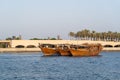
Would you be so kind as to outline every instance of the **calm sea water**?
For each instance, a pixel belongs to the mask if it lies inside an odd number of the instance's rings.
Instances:
[[[120,80],[120,52],[103,52],[99,55],[101,56],[93,57],[64,57],[60,56],[48,57],[43,57],[42,53],[4,53],[0,53],[0,80]]]

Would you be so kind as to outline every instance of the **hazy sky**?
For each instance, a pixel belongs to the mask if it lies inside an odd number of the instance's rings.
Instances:
[[[120,32],[120,0],[0,0],[0,39],[4,39],[7,37],[17,36],[22,35],[23,39],[28,39],[36,37],[38,38],[57,37],[57,35],[60,35],[61,38],[66,39],[68,38],[68,33],[72,31],[75,32],[85,29],[94,30],[99,32],[108,31],[115,31]]]

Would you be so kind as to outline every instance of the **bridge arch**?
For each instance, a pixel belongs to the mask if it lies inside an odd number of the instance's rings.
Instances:
[[[113,47],[120,47],[120,44],[116,45]]]
[[[25,46],[23,45],[19,45],[15,46],[15,48],[25,48]]]
[[[109,48],[114,46],[112,45],[108,44],[103,46],[104,47],[109,47]]]

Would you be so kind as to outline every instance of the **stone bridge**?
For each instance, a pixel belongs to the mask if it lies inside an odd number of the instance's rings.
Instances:
[[[103,48],[104,47],[112,48],[111,47],[113,48],[116,47],[120,48],[120,42],[116,42],[102,41],[97,41],[83,40],[0,40],[0,44],[4,44],[7,46],[5,47],[14,48],[38,48],[40,42],[40,44],[76,44],[91,43],[98,43],[102,44]]]

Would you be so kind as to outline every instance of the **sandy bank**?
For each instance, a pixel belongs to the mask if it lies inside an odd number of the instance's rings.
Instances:
[[[40,48],[0,48],[0,52],[41,52]],[[120,48],[103,48],[102,52],[103,51],[120,51]]]
[[[0,48],[0,52],[40,52],[41,51],[40,48]]]

